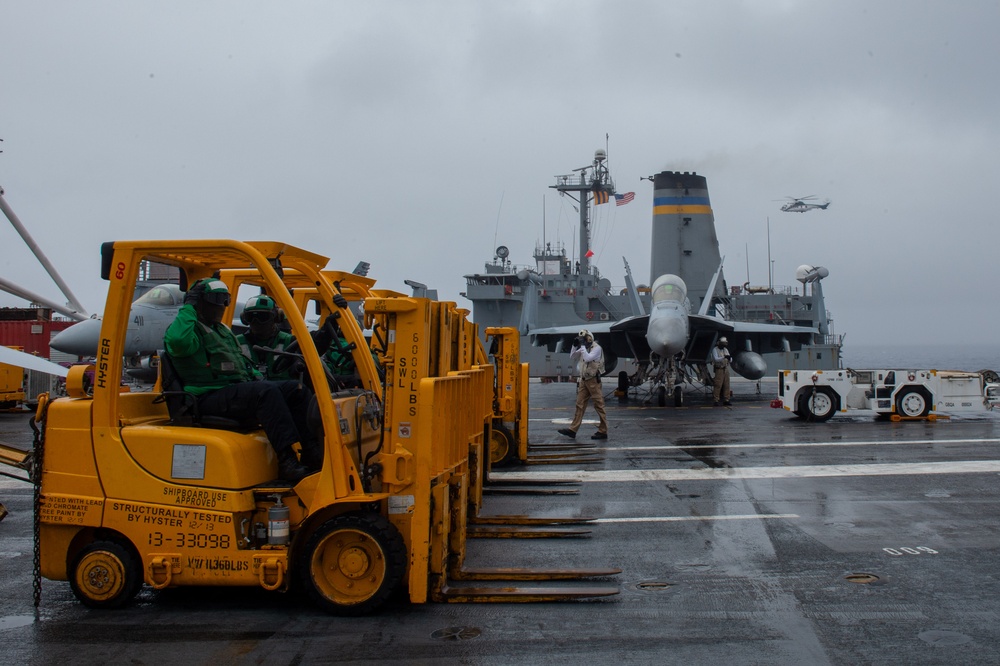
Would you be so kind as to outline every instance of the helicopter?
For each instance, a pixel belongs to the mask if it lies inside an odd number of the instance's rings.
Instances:
[[[822,204],[818,203],[810,203],[809,201],[816,198],[814,194],[809,196],[797,198],[793,197],[784,197],[789,202],[780,207],[782,212],[798,212],[802,213],[814,209],[819,209],[826,210],[831,203],[829,199],[825,200]]]

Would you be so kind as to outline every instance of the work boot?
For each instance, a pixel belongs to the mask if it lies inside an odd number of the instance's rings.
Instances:
[[[557,430],[559,434],[566,436],[574,440],[576,436],[576,432],[572,430],[567,428]]]
[[[605,440],[608,438],[608,434],[603,432],[597,432],[591,436],[591,439],[598,440]]]
[[[726,400],[723,404],[723,405],[728,407],[731,406],[731,402],[727,401]]]
[[[324,453],[320,444],[312,444],[312,445],[304,447],[300,457],[301,464],[313,472],[318,471],[322,468]]]
[[[716,407],[720,406],[720,402],[716,401],[713,404],[714,407]]]
[[[280,479],[296,483],[306,476],[310,474],[309,469],[300,463],[297,459],[294,454],[290,453],[278,461],[278,475]]]

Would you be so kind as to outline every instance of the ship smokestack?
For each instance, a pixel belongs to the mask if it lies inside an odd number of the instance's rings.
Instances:
[[[705,177],[692,172],[664,171],[654,176],[654,195],[651,246],[650,285],[661,275],[669,273],[680,276],[687,286],[693,309],[697,310],[721,261],[719,245]],[[720,279],[716,287],[716,295],[725,294],[724,279]]]

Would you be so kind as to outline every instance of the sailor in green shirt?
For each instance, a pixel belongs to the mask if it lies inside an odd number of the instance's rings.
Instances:
[[[287,364],[279,371],[273,366],[280,355],[256,350],[257,346],[283,352],[294,340],[294,336],[278,327],[283,319],[283,314],[272,297],[262,294],[250,297],[241,315],[241,322],[249,327],[249,332],[235,336],[244,355],[250,358],[260,373],[270,380],[292,379],[293,364]]]
[[[221,320],[230,299],[228,288],[221,280],[208,278],[197,282],[188,290],[185,302],[165,334],[164,344],[186,391],[196,397],[200,413],[239,420],[259,422],[277,455],[280,479],[296,482],[312,472],[297,459],[293,445],[299,442],[303,449],[303,458],[306,463],[322,458],[315,444],[309,441],[306,414],[310,393],[302,384],[294,380],[264,381],[250,359],[244,356],[235,335]]]

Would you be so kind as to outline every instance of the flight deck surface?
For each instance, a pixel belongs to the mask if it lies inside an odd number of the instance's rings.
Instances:
[[[487,494],[483,515],[590,516],[588,537],[470,540],[467,566],[618,567],[622,573],[601,582],[621,585],[621,594],[594,601],[530,604],[410,604],[401,597],[375,616],[347,618],[326,615],[298,596],[235,588],[142,589],[135,603],[120,611],[91,611],[77,602],[65,582],[43,581],[37,620],[32,603],[32,485],[0,476],[0,500],[11,513],[0,524],[0,650],[11,664],[114,663],[200,664],[285,663],[655,664],[1000,663],[1000,482],[1000,415],[991,413],[937,421],[888,422],[858,410],[815,425],[769,407],[776,383],[735,382],[733,407],[711,407],[711,397],[689,396],[684,407],[658,407],[608,396],[609,440],[591,441],[597,418],[591,408],[576,441],[582,451],[595,453],[593,464],[530,465],[493,472],[507,488],[529,480],[578,481],[578,494]],[[531,384],[530,437],[536,456],[571,441],[555,432],[571,419],[576,386],[569,383]],[[0,414],[0,441],[31,445],[26,415]]]

